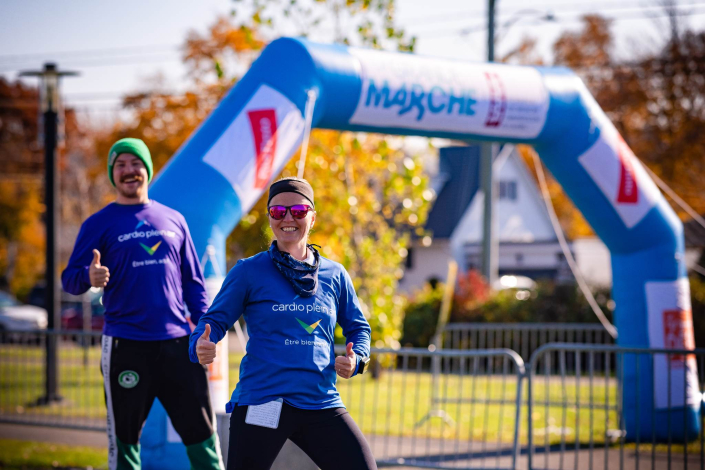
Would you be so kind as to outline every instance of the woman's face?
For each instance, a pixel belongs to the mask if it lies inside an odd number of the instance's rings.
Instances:
[[[301,219],[297,219],[292,216],[291,210],[287,210],[285,217],[279,221],[269,216],[270,226],[279,244],[293,245],[307,242],[309,230],[313,226],[315,219],[315,212],[312,210],[308,212],[305,218]],[[310,201],[296,193],[290,192],[286,192],[275,195],[270,202],[269,207],[276,205],[287,206],[300,205],[298,204],[311,206]]]

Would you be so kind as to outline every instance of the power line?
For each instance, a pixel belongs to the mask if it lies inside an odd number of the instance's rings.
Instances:
[[[144,91],[123,92],[117,91],[65,93],[63,97],[67,107],[76,110],[78,106],[91,107],[100,107],[101,103],[76,105],[72,103],[98,102],[103,101],[122,100],[127,97],[144,94],[146,98],[154,97],[159,98],[169,98],[176,99],[190,96],[203,97],[213,97],[213,93],[193,90],[192,91],[176,92]],[[573,66],[568,68],[578,75],[593,72],[605,72],[623,70],[639,70],[658,71],[668,65],[668,60],[655,59],[648,63],[632,62],[625,62],[606,65],[584,66]],[[36,99],[0,99],[0,108],[30,108],[38,106]],[[123,106],[116,105],[114,109],[128,109]],[[705,60],[701,57],[692,57],[691,60]]]
[[[646,169],[649,174],[663,192],[669,196],[674,202],[702,227],[705,228],[705,219],[699,214],[681,198],[679,197],[677,193],[673,190],[646,165],[642,161],[642,166]]]
[[[67,93],[63,95],[63,100],[67,108],[76,109],[77,105],[71,103],[77,103],[96,101],[107,101],[122,100],[126,98],[138,95],[145,95],[145,98],[167,98],[172,99],[185,98],[190,96],[201,97],[215,97],[213,93],[200,91],[168,92],[151,91],[119,92],[113,92],[77,93]],[[35,99],[16,99],[0,98],[0,108],[24,108],[37,107],[39,102]],[[99,103],[97,104],[83,104],[78,106],[101,106]],[[128,109],[124,107],[116,106],[121,109]]]
[[[81,101],[104,100],[117,98],[121,99],[125,97],[142,94],[150,96],[169,98],[174,98],[185,97],[193,95],[198,96],[212,96],[212,93],[201,91],[189,91],[179,92],[159,91],[150,90],[146,91],[141,91],[127,92],[121,91],[91,92],[81,93],[83,92],[66,93],[62,95],[67,99]]]
[[[556,13],[556,12],[569,14],[572,12],[576,14],[600,13],[604,11],[623,10],[658,10],[664,8],[659,5],[645,5],[635,2],[620,2],[618,5],[613,2],[606,2],[604,3],[592,3],[563,5],[549,4],[531,4],[531,8],[541,10],[545,8],[546,12]],[[426,25],[433,25],[438,23],[467,20],[466,16],[482,16],[486,15],[486,10],[460,10],[456,11],[435,15],[428,15],[421,17],[414,17],[408,20],[406,24],[411,26],[415,22],[422,22]],[[507,9],[498,15],[498,18],[507,17],[515,14],[524,7],[515,7],[515,9]],[[690,3],[676,5],[680,8],[705,5],[704,0],[694,0]]]
[[[451,29],[447,28],[428,31],[412,32],[411,34],[421,38],[455,36],[462,36],[470,33],[487,30],[486,24],[477,24],[479,25],[460,29]],[[667,18],[673,16],[680,17],[697,16],[705,14],[705,9],[695,11],[680,11],[658,15],[645,16],[641,13],[637,15],[628,15],[602,16],[608,21],[616,22],[617,21],[626,21],[640,19],[648,19]],[[578,17],[574,18],[561,18],[554,15],[554,19],[550,22],[542,20],[541,24],[576,23],[583,23],[582,19]],[[536,21],[528,24],[537,24]]]
[[[552,202],[541,162],[536,152],[531,152],[532,157],[542,195],[551,223],[569,267],[578,285],[594,313],[607,332],[616,340],[618,336],[618,331],[610,322],[606,317],[599,306],[587,284],[574,258],[561,227]]]
[[[163,57],[126,57],[127,60],[109,59],[96,59],[95,61],[81,62],[80,61],[76,62],[69,60],[61,64],[62,66],[73,67],[94,67],[134,65],[150,63],[181,62],[181,58],[177,57],[161,56]],[[3,68],[0,65],[0,73],[5,73],[19,71],[26,67],[14,65]]]
[[[102,106],[100,107],[78,107],[73,109],[77,113],[86,113],[103,112],[118,113],[122,111],[131,111],[119,106]]]
[[[64,56],[73,57],[85,55],[94,55],[105,56],[115,54],[119,55],[134,51],[138,53],[152,52],[153,51],[177,50],[180,45],[172,44],[169,45],[163,44],[161,45],[155,45],[111,48],[93,49],[65,51],[49,52],[38,52],[18,54],[10,54],[0,55],[0,62],[12,61],[25,61],[34,58],[42,59],[48,56],[55,57],[59,57]]]

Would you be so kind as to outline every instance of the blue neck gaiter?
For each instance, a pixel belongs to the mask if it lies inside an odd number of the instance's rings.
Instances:
[[[277,268],[292,285],[296,293],[304,297],[310,297],[316,294],[318,283],[318,271],[320,264],[320,257],[319,253],[313,245],[307,245],[314,255],[314,265],[310,265],[305,262],[296,260],[287,252],[279,251],[276,241],[273,241],[270,247],[269,252],[270,257]]]

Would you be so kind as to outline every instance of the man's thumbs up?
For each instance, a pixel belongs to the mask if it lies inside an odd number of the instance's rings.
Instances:
[[[97,249],[93,249],[93,259],[89,268],[89,276],[90,282],[93,287],[105,287],[109,280],[110,276],[109,269],[101,265],[101,254]]]
[[[336,357],[335,364],[335,369],[338,375],[343,378],[347,379],[351,377],[355,370],[356,366],[356,356],[353,350],[353,343],[351,342],[346,345],[346,355]]]
[[[210,324],[206,323],[204,332],[198,340],[196,346],[196,351],[200,364],[205,365],[211,364],[214,360],[216,356],[216,347],[215,343],[211,342],[210,339],[211,328]]]

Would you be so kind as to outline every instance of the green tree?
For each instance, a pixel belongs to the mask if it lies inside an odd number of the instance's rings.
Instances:
[[[396,295],[396,287],[412,234],[422,234],[429,201],[433,198],[419,160],[405,153],[400,145],[392,145],[380,135],[315,130],[311,137],[304,176],[313,184],[316,194],[317,224],[310,241],[321,245],[323,255],[342,263],[349,271],[373,330],[373,343],[380,346],[395,346],[399,344],[404,299]],[[243,25],[226,18],[219,18],[205,35],[190,32],[184,46],[184,58],[192,84],[190,91],[177,96],[155,89],[126,97],[124,105],[134,112],[134,119],[126,123],[121,123],[97,142],[98,155],[105,155],[112,142],[124,136],[140,136],[152,151],[156,171],[163,166],[214,107],[237,79],[244,66],[250,64],[265,45],[258,33],[261,24]],[[266,213],[266,198],[262,198],[243,219],[227,240],[229,264],[267,248],[271,240]],[[282,176],[297,175],[297,157],[283,169]]]
[[[258,29],[264,37],[274,37],[282,34],[308,37],[317,40],[386,49],[395,48],[399,50],[413,52],[416,42],[416,38],[407,34],[395,21],[395,0],[234,0],[233,16],[237,18],[239,24],[251,26]]]

